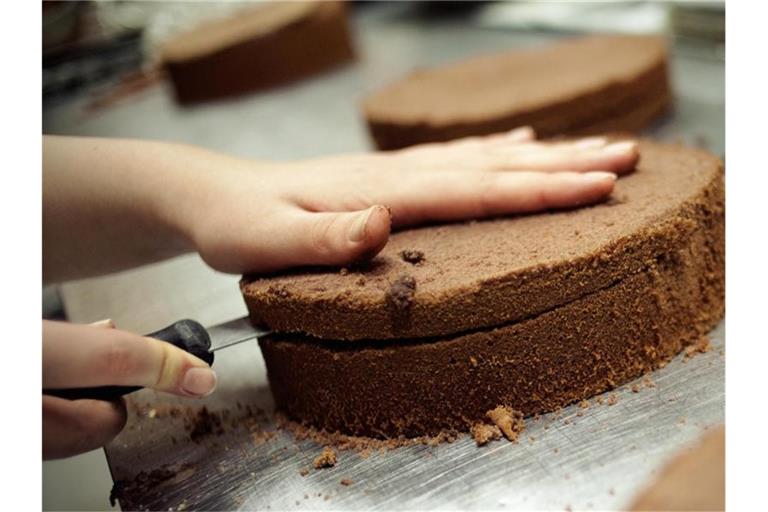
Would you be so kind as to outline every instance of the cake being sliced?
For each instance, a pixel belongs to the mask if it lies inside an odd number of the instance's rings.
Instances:
[[[467,136],[495,133],[526,125],[532,126],[541,137],[568,134],[597,133],[607,131],[636,131],[643,128],[669,108],[671,97],[667,68],[667,53],[664,41],[658,37],[606,35],[574,39],[538,48],[508,51],[500,54],[477,57],[439,68],[416,72],[367,97],[363,107],[370,131],[378,147],[387,150],[428,142],[444,141]]]
[[[358,435],[385,437],[433,435],[445,431],[466,431],[485,418],[486,412],[500,405],[527,415],[547,412],[616,387],[658,367],[714,327],[724,312],[724,190],[722,162],[706,152],[643,140],[637,171],[618,180],[612,200],[590,207],[509,218],[428,227],[395,233],[381,254],[367,266],[342,272],[330,270],[300,270],[280,276],[242,279],[241,287],[253,321],[278,332],[260,340],[276,405],[293,418],[313,426]]]
[[[384,250],[368,265],[342,272],[327,270],[300,270],[276,276],[244,278],[241,287],[253,321],[281,332],[301,332],[321,338],[346,340],[369,339],[418,338],[458,333],[520,321],[612,285],[643,270],[670,251],[676,242],[688,240],[711,217],[723,214],[722,165],[719,159],[703,151],[645,141],[639,145],[640,159],[636,171],[619,179],[612,197],[604,203],[579,209],[411,229],[393,234]],[[415,282],[406,313],[392,307],[392,294],[401,288],[403,279],[410,277]],[[422,261],[408,262],[407,251],[418,251]]]

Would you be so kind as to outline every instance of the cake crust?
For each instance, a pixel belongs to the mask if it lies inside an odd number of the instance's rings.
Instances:
[[[318,327],[317,318],[330,318],[327,329],[350,329],[355,337],[370,338],[372,332],[399,336],[359,340],[324,339],[304,334],[278,333],[259,339],[276,405],[291,417],[320,429],[380,438],[412,437],[468,430],[485,420],[487,411],[502,407],[528,415],[548,412],[614,388],[657,368],[712,329],[724,314],[725,276],[725,233],[723,169],[718,159],[699,151],[643,141],[640,166],[634,175],[621,179],[616,201],[584,209],[456,226],[432,227],[394,235],[389,266],[381,274],[325,273],[325,289],[302,295],[285,283],[308,285],[303,274],[274,279],[284,288],[279,300],[294,298],[291,325],[301,330]],[[309,299],[331,291],[352,305],[344,283],[362,278],[368,280],[358,289],[379,292],[376,276],[389,285],[396,314],[372,301],[360,318],[361,326],[346,324],[347,316],[334,317],[336,302]],[[469,299],[453,292],[455,284],[476,281]],[[473,259],[480,250],[494,255],[490,271]],[[405,246],[422,251],[417,264],[401,258]],[[434,336],[421,335],[447,323],[449,332]],[[530,255],[506,254],[517,242]],[[535,238],[532,243],[521,243],[520,232]],[[276,289],[263,282],[257,286],[271,294]],[[376,323],[376,312],[384,311],[386,322]],[[451,264],[463,271],[450,274]],[[583,236],[573,236],[573,230],[587,233]]]
[[[247,8],[226,19],[213,21],[181,34],[168,41],[161,50],[162,59],[173,84],[177,101],[182,104],[191,104],[214,99],[241,95],[285,84],[317,74],[350,61],[355,57],[344,2],[330,1],[326,2],[266,2],[262,5]]]
[[[408,339],[449,335],[521,321],[610,286],[648,268],[649,264],[681,241],[687,240],[708,218],[724,214],[722,161],[706,152],[642,140],[639,147],[640,159],[636,172],[619,180],[612,198],[606,203],[579,209],[492,220],[427,227],[395,233],[381,254],[367,265],[341,273],[326,269],[297,271],[278,276],[244,278],[240,285],[253,322],[281,332],[297,332],[329,340]],[[402,276],[411,277],[414,286],[406,308],[393,309],[391,296]],[[403,251],[419,251],[423,260],[412,264],[402,257]]]
[[[523,412],[525,416],[548,412],[619,386],[659,367],[716,325],[724,313],[723,222],[711,216],[709,228],[697,230],[685,241],[653,261],[647,268],[611,286],[521,322],[448,338],[345,343],[300,336],[279,334],[259,339],[276,405],[294,419],[331,431],[382,438],[434,435],[447,430],[467,431],[475,424],[484,420],[487,411],[501,405]]]
[[[517,50],[469,59],[440,68],[416,72],[365,98],[363,108],[371,134],[380,149],[390,150],[420,143],[443,141],[468,136],[494,133],[529,124],[541,137],[596,132],[609,120],[617,131],[632,131],[644,127],[668,108],[672,102],[667,67],[667,50],[663,40],[656,37],[603,35],[568,40],[540,48]],[[627,117],[623,114],[631,110],[634,115]]]

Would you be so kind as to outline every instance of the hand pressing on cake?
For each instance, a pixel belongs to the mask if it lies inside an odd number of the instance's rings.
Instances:
[[[168,343],[115,329],[111,324],[99,325],[77,325],[60,322],[43,321],[43,389],[61,389],[111,385],[142,386],[187,397],[201,397],[210,394],[216,386],[216,375],[205,362]],[[71,400],[43,394],[43,457],[47,459],[65,457],[88,451],[104,445],[119,433],[126,421],[125,403],[121,400],[111,402],[99,400]]]
[[[532,130],[524,128],[507,133],[425,145],[398,151],[343,155],[284,163],[244,160],[188,146],[145,141],[55,137],[44,137],[43,214],[44,279],[51,281],[109,272],[159,260],[195,249],[212,268],[231,273],[266,272],[304,265],[342,265],[377,254],[387,242],[391,229],[437,221],[452,221],[581,206],[601,201],[610,196],[617,175],[632,170],[638,158],[635,142],[610,142],[600,137],[548,143],[536,141]]]
[[[209,265],[225,272],[265,272],[303,265],[344,265],[356,260],[372,257],[386,245],[391,230],[431,222],[456,221],[587,205],[606,199],[612,192],[617,175],[632,171],[638,159],[637,144],[631,141],[611,143],[600,137],[553,143],[536,142],[531,129],[519,129],[509,133],[420,146],[399,151],[336,156],[284,164],[279,168],[235,169],[215,180],[208,204],[189,217],[196,219],[187,231],[194,246]],[[227,206],[214,204],[217,198],[228,197]],[[247,218],[248,213],[256,216],[252,222],[232,221]]]

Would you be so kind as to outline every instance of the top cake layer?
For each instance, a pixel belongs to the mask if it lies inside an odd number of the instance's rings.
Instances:
[[[723,205],[722,162],[707,152],[643,140],[640,145],[640,161],[635,172],[618,180],[612,199],[604,203],[579,209],[415,229],[394,233],[385,249],[367,265],[346,270],[301,270],[277,276],[245,277],[240,285],[253,321],[279,331],[305,333],[321,338],[342,340],[429,337],[486,328],[525,319],[606,287],[639,272],[664,256],[699,228],[702,211]]]
[[[642,118],[647,122],[665,109],[670,100],[665,42],[659,37],[606,35],[573,39],[545,46],[477,57],[439,68],[415,72],[368,97],[363,106],[373,135],[380,149],[393,149],[421,142],[436,141],[500,131],[523,125],[532,125],[541,136],[591,131],[592,125],[604,123],[606,119],[621,120],[612,130],[633,130],[641,127],[634,118]]]

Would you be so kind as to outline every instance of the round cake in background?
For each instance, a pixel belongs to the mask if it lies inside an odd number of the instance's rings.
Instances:
[[[514,50],[494,55],[480,56],[439,68],[415,72],[366,98],[363,107],[371,134],[379,149],[391,150],[421,143],[443,141],[469,136],[495,133],[526,125],[532,126],[540,137],[620,131],[634,132],[643,128],[670,108],[672,99],[668,74],[667,52],[664,40],[658,37],[606,35],[572,39],[542,47]]]
[[[693,445],[687,447],[673,457],[655,476],[653,480],[636,498],[629,510],[638,511],[666,510],[671,511],[725,511],[725,476],[726,437],[724,424],[710,429]]]
[[[225,15],[199,22],[164,41],[160,47],[160,58],[171,79],[177,101],[186,104],[240,95],[282,85],[318,74],[353,60],[354,51],[345,2],[333,1],[324,2],[306,1],[282,2],[265,1],[232,5]]]
[[[241,286],[253,323],[270,327],[277,332],[260,340],[276,405],[294,419],[319,428],[351,434],[385,438],[433,435],[448,431],[467,431],[499,405],[528,415],[547,412],[616,387],[662,365],[715,326],[724,313],[724,189],[722,161],[706,152],[643,140],[637,170],[619,179],[612,200],[585,208],[482,221],[426,227],[394,233],[387,247],[367,265],[339,270],[299,270],[279,276],[244,278]]]

